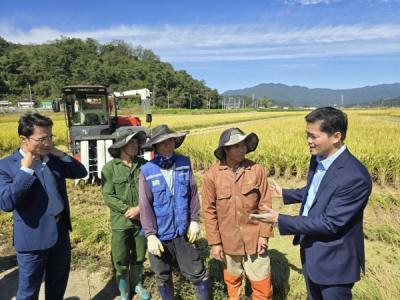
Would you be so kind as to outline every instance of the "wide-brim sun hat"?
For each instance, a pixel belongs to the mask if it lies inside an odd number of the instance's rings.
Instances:
[[[182,144],[185,138],[188,133],[188,131],[181,132],[177,132],[170,129],[167,125],[163,124],[153,128],[150,133],[150,137],[148,141],[142,148],[155,147],[153,146],[171,138],[175,139],[175,149],[179,148]]]
[[[128,127],[124,127],[118,128],[114,134],[115,136],[115,141],[108,149],[109,154],[113,157],[115,158],[119,158],[120,156],[120,149],[126,145],[127,144],[128,144],[131,139],[134,138],[138,139],[139,147],[139,149],[145,143],[147,138],[146,133],[144,128],[140,126],[132,126]]]
[[[247,153],[255,151],[258,145],[259,141],[258,136],[254,133],[245,134],[243,131],[238,128],[230,128],[223,131],[220,137],[218,146],[214,152],[214,154],[220,161],[225,159],[224,147],[234,145],[239,143],[245,141],[247,148]]]

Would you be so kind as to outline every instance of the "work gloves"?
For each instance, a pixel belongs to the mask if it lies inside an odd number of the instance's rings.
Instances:
[[[149,235],[147,238],[147,244],[148,252],[156,256],[157,256],[161,257],[163,252],[164,252],[164,248],[161,242],[156,236],[157,235]],[[190,243],[194,243],[196,241],[200,231],[200,227],[199,223],[195,221],[191,221],[188,229],[187,236],[188,240]]]
[[[195,221],[191,221],[189,227],[187,234],[187,237],[190,243],[194,243],[196,241],[200,231],[200,227],[199,223]]]
[[[147,238],[147,240],[148,252],[156,256],[162,257],[162,252],[164,252],[164,250],[163,246],[161,242],[156,236],[157,235],[149,235]]]

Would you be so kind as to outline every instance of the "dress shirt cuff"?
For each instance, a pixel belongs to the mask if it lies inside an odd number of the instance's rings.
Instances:
[[[25,172],[31,175],[35,174],[34,173],[34,170],[30,168],[21,166],[21,167],[20,169]]]

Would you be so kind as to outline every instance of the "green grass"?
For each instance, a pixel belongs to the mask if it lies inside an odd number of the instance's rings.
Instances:
[[[400,247],[400,231],[393,226],[388,224],[371,224],[366,228],[365,232],[365,236],[367,240],[374,241],[381,241],[386,243],[386,244],[395,246]]]
[[[400,197],[397,196],[391,193],[386,193],[388,194],[372,194],[369,200],[369,204],[372,205],[387,209],[392,206],[396,206],[400,207]]]

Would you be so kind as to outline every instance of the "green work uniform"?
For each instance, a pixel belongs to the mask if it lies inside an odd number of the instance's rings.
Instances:
[[[139,169],[146,161],[139,157],[135,157],[131,167],[123,163],[121,159],[115,158],[105,164],[102,170],[102,191],[104,200],[106,204],[110,209],[110,220],[112,232],[112,240],[111,244],[112,258],[116,272],[116,276],[124,276],[129,273],[129,264],[142,264],[145,259],[146,249],[146,240],[144,236],[140,235],[141,225],[139,219],[131,220],[124,216],[125,212],[130,208],[138,206],[138,181]]]

